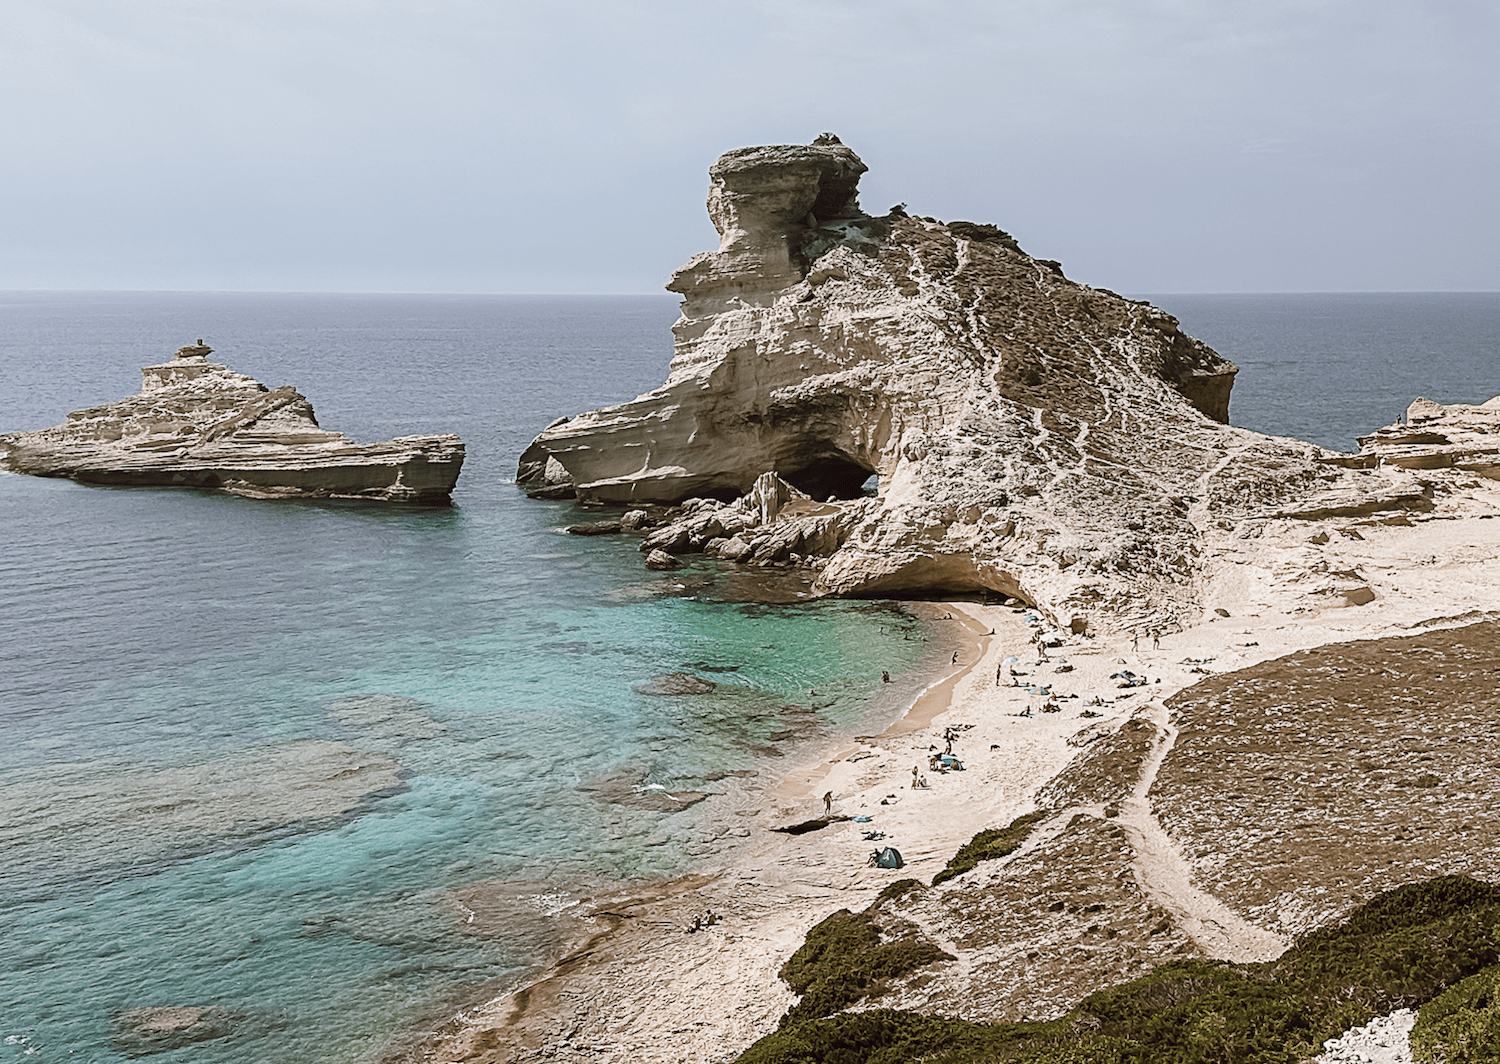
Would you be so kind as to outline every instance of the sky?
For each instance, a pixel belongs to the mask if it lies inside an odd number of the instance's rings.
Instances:
[[[529,0],[6,0],[0,7],[0,289],[70,289],[565,293],[658,293],[676,265],[717,243],[704,209],[708,167],[721,152],[750,144],[801,143],[832,130],[868,163],[860,201],[873,214],[904,201],[911,213],[999,224],[1036,256],[1060,259],[1071,278],[1125,292],[1500,291],[1500,3],[1459,0],[931,0]]]

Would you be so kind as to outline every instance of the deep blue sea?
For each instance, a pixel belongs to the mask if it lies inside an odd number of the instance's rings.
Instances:
[[[203,336],[221,361],[272,386],[293,383],[313,402],[321,423],[364,442],[412,432],[457,431],[469,449],[453,508],[412,510],[364,504],[263,502],[186,491],[88,488],[70,482],[0,477],[0,1060],[124,1061],[111,1024],[128,1009],[215,1005],[234,1020],[227,1036],[149,1058],[201,1064],[363,1061],[444,1004],[520,977],[547,952],[550,912],[597,884],[683,872],[699,861],[730,771],[773,773],[778,756],[896,709],[918,689],[939,648],[914,617],[886,603],[743,604],[754,589],[702,564],[679,574],[648,574],[629,541],[562,534],[581,515],[571,504],[528,501],[511,483],[517,453],[553,417],[632,397],[665,377],[675,298],[13,293],[0,295],[0,429],[44,428],[71,411],[137,391],[140,368]],[[1352,450],[1355,435],[1392,421],[1413,397],[1476,402],[1500,393],[1500,295],[1154,296],[1194,333],[1242,366],[1230,413],[1235,423]],[[610,801],[622,785],[722,792],[681,813],[656,812]],[[692,671],[721,683],[711,696],[662,699],[632,686],[670,671]],[[498,908],[476,924],[463,903],[479,882]]]

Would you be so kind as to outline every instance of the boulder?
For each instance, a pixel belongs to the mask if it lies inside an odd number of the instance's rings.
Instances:
[[[565,530],[568,534],[582,536],[593,536],[614,534],[621,533],[623,526],[622,521],[614,520],[603,520],[599,521],[567,526]]]
[[[682,563],[664,550],[655,549],[650,551],[645,560],[646,569],[661,571],[668,571],[680,568]]]

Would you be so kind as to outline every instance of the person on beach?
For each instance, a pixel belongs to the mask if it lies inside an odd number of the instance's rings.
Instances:
[[[887,670],[882,670],[882,682],[888,685],[891,681],[890,675]]]
[[[823,800],[825,808],[825,813],[831,813],[831,806],[833,798],[833,792],[829,791],[823,796]]]
[[[951,658],[950,664],[958,664],[958,652],[954,651]]]
[[[1132,651],[1137,651],[1139,648],[1139,631],[1132,629],[1132,643],[1131,647]]]
[[[1000,687],[1004,668],[1003,663],[997,663],[995,678],[995,685]]]
[[[1160,631],[1156,629],[1151,630],[1152,642],[1152,650],[1160,650]]]

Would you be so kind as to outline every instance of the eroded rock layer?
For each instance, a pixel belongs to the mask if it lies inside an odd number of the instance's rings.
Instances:
[[[991,591],[1023,597],[1062,620],[1095,616],[1104,624],[1128,602],[1168,623],[1196,613],[1205,530],[1284,513],[1363,512],[1424,506],[1422,491],[1399,466],[1347,470],[1311,444],[1252,433],[1226,425],[1234,365],[1179,330],[1176,319],[1153,306],[1071,281],[1054,261],[1034,258],[995,226],[908,216],[902,208],[875,218],[858,209],[855,186],[865,164],[827,134],[812,145],[739,149],[720,158],[710,170],[709,212],[722,243],[678,270],[667,288],[684,296],[668,380],[635,400],[555,422],[523,454],[517,480],[534,493],[619,504],[741,497],[767,471],[829,507],[813,515],[793,511],[757,531],[743,522],[731,554],[775,563],[793,553],[816,557],[818,593],[886,596]],[[817,520],[807,536],[768,526]],[[797,545],[768,551],[757,536],[778,536]]]
[[[303,497],[362,498],[401,503],[447,504],[464,459],[464,443],[455,435],[414,435],[362,446],[319,426],[309,401],[289,385],[274,389],[207,359],[210,349],[200,344],[182,348],[170,362],[144,367],[142,391],[121,401],[70,413],[63,424],[38,431],[0,435],[0,467],[15,473],[70,478],[87,483],[150,486],[184,486],[262,498]]]

